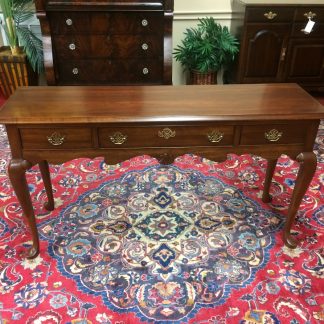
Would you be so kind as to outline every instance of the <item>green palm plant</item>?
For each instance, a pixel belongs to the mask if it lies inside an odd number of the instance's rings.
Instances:
[[[193,71],[197,71],[201,73],[205,73],[218,71],[220,68],[234,60],[235,56],[239,50],[239,45],[238,41],[230,32],[226,26],[222,26],[211,17],[200,18],[196,28],[190,28],[186,29],[182,43],[175,48],[173,54],[176,60],[179,61],[185,70]]]
[[[0,8],[3,14],[3,20],[1,24],[5,34],[13,55],[21,53],[21,49],[25,52],[28,60],[31,66],[35,72],[40,73],[44,70],[43,59],[43,52],[42,41],[26,26],[22,24],[34,16],[35,11],[34,0],[0,0]]]

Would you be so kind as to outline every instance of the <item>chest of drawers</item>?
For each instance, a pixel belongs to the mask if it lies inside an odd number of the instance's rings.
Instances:
[[[56,1],[36,0],[37,15],[40,21],[43,37],[45,63],[47,83],[53,85],[143,84],[171,84],[172,50],[172,34],[173,0],[161,1],[145,1],[132,2],[128,0],[120,1]]]

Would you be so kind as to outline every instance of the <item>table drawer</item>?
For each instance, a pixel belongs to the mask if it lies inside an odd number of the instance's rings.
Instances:
[[[103,57],[110,58],[141,58],[162,56],[163,50],[163,37],[148,35],[83,35],[78,34],[74,35],[57,35],[52,39],[57,57],[64,59],[101,58]]]
[[[267,22],[271,23],[271,22],[275,23],[282,22],[289,22],[289,23],[293,20],[294,16],[294,9],[295,8],[270,6],[266,5],[268,6],[256,7],[251,7],[246,9],[246,21],[249,22]]]
[[[175,126],[161,125],[163,126],[145,127],[110,127],[100,128],[98,133],[99,139],[99,146],[107,148],[117,147],[177,147],[200,146],[220,145],[221,146],[232,145],[234,136],[234,126],[194,126],[190,125],[186,126]]]
[[[91,35],[92,34],[143,34],[151,33],[152,34],[163,34],[163,20],[164,16],[163,12],[117,12],[113,13],[109,12],[48,12],[52,34],[69,34],[82,33]]]
[[[69,127],[71,128],[21,128],[20,133],[23,149],[69,149],[92,148],[92,133],[90,128]]]
[[[100,59],[86,60],[79,60],[67,61],[61,60],[58,62],[59,80],[60,84],[102,84],[108,82],[112,84],[149,83],[154,82],[159,83],[162,81],[163,69],[163,64],[162,59],[157,59],[119,60]]]
[[[241,145],[247,145],[270,144],[297,144],[304,143],[307,132],[307,125],[299,123],[293,123],[289,124],[276,124],[254,125],[246,125],[242,127],[240,142]]]

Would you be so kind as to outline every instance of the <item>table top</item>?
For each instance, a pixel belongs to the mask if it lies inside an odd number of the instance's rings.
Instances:
[[[72,123],[81,124],[108,123],[143,122],[212,121],[285,120],[307,120],[324,119],[324,107],[310,95],[296,84],[281,83],[283,84],[245,84],[233,85],[149,86],[106,86],[24,87],[18,88],[5,104],[0,112],[0,123],[21,125],[26,124],[68,124]]]

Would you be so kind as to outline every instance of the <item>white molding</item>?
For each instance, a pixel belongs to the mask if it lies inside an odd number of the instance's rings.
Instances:
[[[206,10],[204,11],[174,11],[173,18],[175,21],[188,20],[196,20],[199,18],[208,17],[212,17],[218,20],[231,20],[233,17],[233,12],[231,11],[210,11]]]

